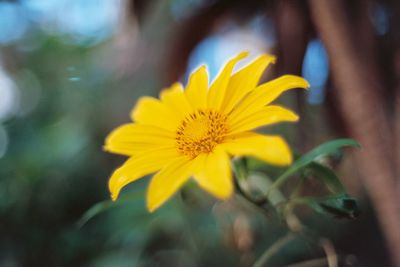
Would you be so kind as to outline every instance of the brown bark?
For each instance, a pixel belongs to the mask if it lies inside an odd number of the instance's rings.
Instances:
[[[394,139],[395,155],[396,177],[398,178],[397,183],[397,187],[399,195],[400,195],[400,144],[400,47],[396,52],[394,62],[396,79],[395,90],[395,108],[394,113],[395,111],[394,118],[394,135],[395,141]]]
[[[394,5],[392,9],[393,11],[393,23],[391,35],[394,44],[393,67],[394,71],[393,74],[395,78],[393,87],[394,89],[395,100],[394,105],[394,119],[395,157],[396,175],[398,179],[397,184],[399,195],[400,193],[400,132],[400,35],[398,31],[400,27],[400,5]]]
[[[309,38],[309,31],[310,25],[306,11],[305,13],[306,7],[303,1],[279,0],[276,4],[276,19],[278,44],[278,74],[290,74],[301,75],[302,65]],[[307,145],[306,123],[304,119],[302,119],[297,128],[298,130],[295,141],[299,149],[305,150]],[[301,118],[306,118],[305,117],[304,92],[299,92],[296,96],[296,109]]]
[[[358,41],[353,42],[350,28],[350,24],[343,6],[343,1],[319,0],[309,0],[312,17],[318,32],[327,49],[331,63],[332,73],[338,100],[339,109],[343,114],[351,134],[363,145],[364,149],[356,153],[356,158],[362,177],[376,210],[395,266],[400,266],[400,232],[398,228],[400,220],[400,210],[397,204],[397,198],[395,186],[395,177],[390,149],[391,141],[391,130],[383,108],[384,104],[379,92],[377,77],[365,66],[365,62],[357,50]]]

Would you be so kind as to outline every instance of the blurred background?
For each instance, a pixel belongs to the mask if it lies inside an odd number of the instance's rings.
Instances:
[[[300,114],[301,122],[290,125],[280,125],[271,129],[285,136],[295,151],[303,153],[327,140],[340,137],[356,138],[365,148],[360,151],[350,151],[332,162],[350,193],[359,200],[361,214],[355,221],[318,215],[306,209],[298,211],[303,221],[320,235],[331,241],[339,258],[339,266],[400,266],[400,186],[400,2],[395,0],[311,0],[307,1],[271,0],[12,0],[0,2],[0,267],[42,266],[251,266],[260,254],[287,231],[283,222],[275,218],[266,219],[262,214],[237,201],[218,202],[190,185],[153,215],[145,211],[144,194],[148,179],[143,179],[125,189],[122,199],[114,204],[109,201],[107,182],[110,173],[126,159],[103,152],[102,147],[106,135],[115,127],[129,121],[129,112],[138,97],[144,95],[157,95],[160,90],[175,81],[185,82],[189,72],[200,64],[207,63],[212,80],[226,60],[239,51],[250,50],[250,56],[241,66],[261,53],[271,53],[278,56],[278,63],[267,71],[264,81],[288,73],[304,76],[311,84],[310,90],[287,93],[280,101]],[[297,238],[272,258],[267,266],[329,266],[323,262],[318,265],[289,265],[312,259],[324,258],[325,250]]]

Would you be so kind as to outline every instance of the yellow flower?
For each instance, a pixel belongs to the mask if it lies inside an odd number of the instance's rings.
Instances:
[[[263,55],[232,75],[235,63],[247,56],[248,52],[242,52],[227,63],[209,88],[208,75],[205,65],[200,67],[190,75],[189,81],[185,91],[180,83],[174,84],[160,93],[160,99],[149,97],[141,97],[131,113],[132,123],[125,124],[114,130],[106,139],[105,150],[131,157],[113,173],[109,181],[109,188],[112,199],[116,200],[122,188],[128,184],[144,176],[154,173],[147,192],[147,207],[151,212],[159,207],[167,200],[191,177],[206,191],[220,199],[226,199],[233,194],[233,184],[230,166],[230,156],[251,156],[275,165],[289,165],[292,161],[291,152],[286,142],[280,137],[259,134],[251,131],[263,126],[286,121],[292,122],[298,120],[298,116],[291,111],[282,107],[269,104],[285,91],[294,88],[308,88],[308,83],[303,78],[291,75],[286,75],[257,86],[259,80],[263,72],[268,65],[275,62],[275,56]]]

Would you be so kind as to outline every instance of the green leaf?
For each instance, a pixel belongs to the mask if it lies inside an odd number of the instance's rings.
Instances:
[[[232,166],[234,174],[238,181],[240,183],[244,182],[247,178],[249,174],[248,163],[248,161],[249,159],[245,157],[237,157],[239,158],[234,158],[232,162]]]
[[[315,211],[321,214],[330,215],[335,217],[340,218],[354,219],[358,217],[360,212],[357,203],[355,199],[345,194],[339,194],[334,196],[320,198],[316,197],[305,197],[291,200],[290,203],[299,204],[303,204],[307,205]]]
[[[124,204],[128,202],[137,200],[143,198],[144,193],[142,192],[132,192],[134,193],[124,195],[124,196],[120,198],[116,201],[108,200],[97,203],[87,210],[80,218],[77,223],[76,222],[78,228],[79,228],[83,227],[86,223],[94,217],[101,213],[106,211],[114,207]]]
[[[343,185],[340,180],[337,176],[334,171],[333,171],[329,168],[323,165],[316,162],[311,162],[307,167],[307,171],[309,171],[315,178],[319,179],[326,185],[330,192],[334,193],[335,194],[344,194],[346,191]]]
[[[109,209],[114,206],[116,206],[115,202],[114,202],[110,200],[106,200],[108,201],[104,201],[97,203],[87,210],[81,217],[78,221],[77,223],[77,227],[80,228],[84,226],[87,222],[98,214]]]
[[[293,174],[297,172],[305,167],[311,163],[319,157],[335,152],[338,149],[342,147],[348,146],[360,148],[361,147],[359,143],[353,139],[339,139],[327,142],[315,148],[306,154],[298,158],[281,176],[276,179],[274,183],[271,187],[270,190],[274,189],[278,187],[282,184]]]

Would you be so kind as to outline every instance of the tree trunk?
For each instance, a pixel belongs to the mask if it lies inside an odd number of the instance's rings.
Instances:
[[[363,145],[364,149],[356,153],[356,159],[364,182],[373,202],[395,266],[400,266],[400,234],[399,227],[400,217],[395,184],[395,178],[391,148],[392,136],[388,120],[383,108],[385,105],[379,91],[381,86],[377,77],[365,63],[358,50],[357,45],[363,45],[354,40],[353,42],[350,28],[350,24],[341,0],[309,0],[312,18],[319,34],[328,51],[332,73],[332,77],[335,87],[339,108],[353,137]]]

